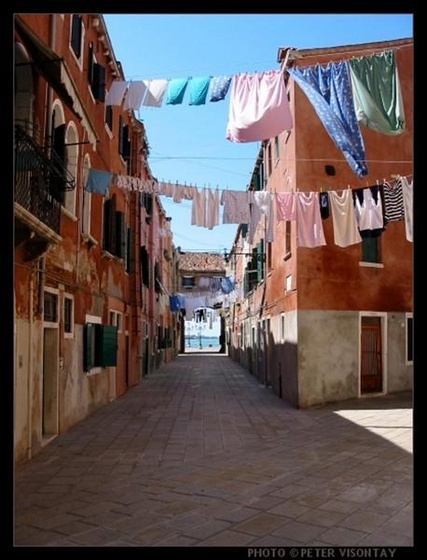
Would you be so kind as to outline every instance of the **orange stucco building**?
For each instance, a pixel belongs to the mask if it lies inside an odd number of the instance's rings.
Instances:
[[[333,219],[331,213],[322,223],[326,245],[313,247],[301,246],[297,244],[297,223],[294,219],[274,221],[274,241],[267,242],[264,222],[258,226],[252,243],[248,243],[247,226],[239,226],[231,252],[230,272],[235,274],[240,296],[230,311],[228,339],[229,353],[284,399],[296,407],[304,407],[373,394],[381,394],[410,389],[412,385],[412,323],[413,245],[405,235],[405,220],[389,221],[379,237],[343,247],[334,243]],[[413,156],[413,39],[303,50],[279,48],[278,56],[287,86],[290,107],[294,122],[292,129],[263,142],[255,165],[249,191],[265,190],[273,194],[286,192],[325,193],[329,191],[358,190],[394,182],[396,177],[403,176],[412,184]],[[405,126],[399,134],[383,134],[360,124],[366,156],[368,173],[361,178],[354,172],[326,130],[307,95],[291,75],[290,67],[309,67],[347,60],[353,57],[366,57],[389,50],[394,52],[404,106]]]
[[[134,110],[105,103],[106,94],[114,80],[126,80],[123,71],[115,57],[102,14],[48,14],[16,14],[15,19],[15,247],[14,280],[15,319],[14,354],[15,361],[14,406],[15,459],[20,461],[31,457],[38,449],[101,406],[121,395],[162,362],[174,357],[179,324],[169,311],[167,294],[172,291],[174,251],[169,221],[156,195],[121,187],[111,179],[116,175],[150,181],[151,174],[147,161],[149,149],[143,124],[135,118]],[[104,178],[103,187],[96,187],[95,178]]]

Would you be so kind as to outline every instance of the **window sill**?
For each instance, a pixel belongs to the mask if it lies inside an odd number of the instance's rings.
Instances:
[[[375,268],[384,268],[384,267],[383,263],[377,263],[365,261],[359,261],[359,265],[360,267]]]
[[[110,260],[112,260],[123,263],[124,261],[124,259],[115,255],[104,249],[104,250],[101,251],[101,255],[107,259]]]
[[[82,237],[83,243],[88,244],[86,245],[93,246],[98,245],[98,243],[97,241],[91,234],[87,233],[82,233]]]
[[[77,216],[76,216],[66,208],[63,206],[61,206],[61,213],[65,215],[71,219],[72,221],[76,222],[77,220]]]

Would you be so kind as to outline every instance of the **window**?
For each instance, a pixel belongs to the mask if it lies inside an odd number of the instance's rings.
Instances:
[[[58,322],[58,293],[53,292],[45,290],[44,294],[44,298],[43,309],[44,309],[43,316],[45,322],[56,323]]]
[[[125,258],[126,250],[126,230],[124,213],[116,210],[116,195],[114,195],[110,198],[104,200],[103,215],[103,249],[111,254],[116,256],[119,258]]]
[[[63,316],[64,338],[72,338],[74,333],[74,303],[73,296],[64,294],[63,311]]]
[[[134,243],[134,239],[133,230],[128,227],[126,234],[126,243],[125,250],[126,248],[125,259],[125,269],[127,273],[133,272],[133,266],[134,258],[133,260]]]
[[[86,155],[84,161],[83,172],[82,211],[81,213],[82,217],[82,232],[90,236],[91,224],[91,193],[86,190],[85,185],[86,185],[90,168],[90,160],[88,155]]]
[[[380,263],[379,246],[379,236],[375,237],[362,237],[362,261],[365,262],[376,263]]]
[[[274,153],[275,163],[277,163],[279,161],[280,157],[280,147],[279,136],[276,136],[274,140]]]
[[[285,258],[289,258],[291,254],[291,226],[292,222],[290,221],[286,221],[285,224],[285,229],[286,227],[285,234]]]
[[[66,136],[66,162],[68,175],[74,178],[74,182],[77,177],[78,157],[78,136],[74,124],[70,123],[67,129]],[[76,213],[75,201],[76,197],[76,190],[74,187],[72,190],[68,189],[65,193],[64,200],[64,206],[69,213],[74,217]]]
[[[118,145],[118,149],[119,153],[125,161],[129,164],[130,156],[130,150],[131,142],[130,144],[129,125],[124,124],[121,115],[119,118],[119,128]]]
[[[186,289],[190,289],[194,287],[195,285],[195,277],[193,276],[183,276],[182,279],[182,288]]]
[[[122,332],[122,313],[117,311],[112,310],[111,312],[110,310],[110,325],[116,326],[117,328],[117,332]]]
[[[281,320],[281,341],[284,341],[285,337],[285,314],[281,314],[280,318]]]
[[[111,105],[107,105],[105,108],[105,122],[110,130],[111,132],[113,129],[113,109]]]
[[[89,43],[88,64],[88,80],[91,91],[96,101],[105,102],[105,91],[106,87],[105,76],[106,72],[104,67],[96,62],[94,52],[93,43]]]
[[[71,23],[70,44],[73,51],[76,57],[80,59],[82,51],[82,35],[83,37],[82,28],[82,15],[78,14],[72,14]]]
[[[84,325],[84,338],[83,367],[85,372],[89,372],[95,368],[102,367],[117,366],[117,327],[112,325],[103,325],[99,323],[93,323],[89,322]]]
[[[145,246],[141,246],[140,251],[141,272],[142,282],[147,288],[150,288],[150,265],[149,256]]]
[[[409,364],[413,363],[413,318],[412,314],[407,314],[406,319],[406,362]]]

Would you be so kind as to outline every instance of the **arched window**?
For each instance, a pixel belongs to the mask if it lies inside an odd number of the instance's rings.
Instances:
[[[66,133],[65,145],[66,149],[65,156],[66,165],[68,173],[75,179],[75,185],[77,182],[78,156],[79,153],[78,136],[75,124],[71,121],[68,125]],[[66,190],[65,195],[64,206],[72,215],[76,215],[76,189],[71,190]]]
[[[91,193],[86,190],[85,186],[87,182],[89,171],[91,167],[90,161],[90,157],[87,153],[84,158],[83,166],[82,189],[82,198],[81,196],[82,203],[81,214],[82,228],[82,232],[90,236],[91,222]]]

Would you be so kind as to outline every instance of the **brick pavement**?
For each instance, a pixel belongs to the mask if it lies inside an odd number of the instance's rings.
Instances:
[[[297,410],[289,406],[244,369],[225,355],[192,353],[179,357],[142,380],[139,385],[55,439],[29,462],[15,469],[15,546],[72,547],[333,547],[337,546],[390,547],[413,547],[413,513],[412,394],[405,393],[347,401],[307,410]]]

